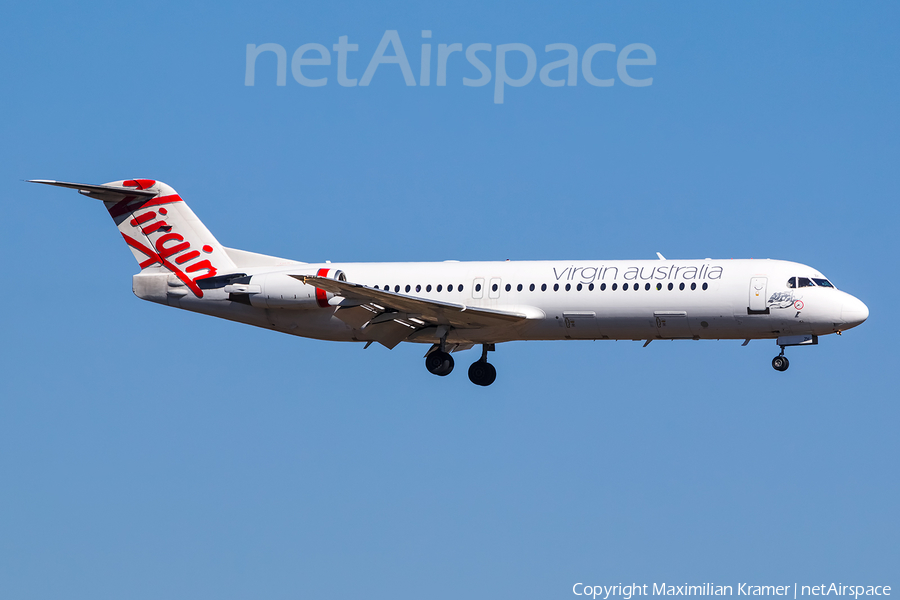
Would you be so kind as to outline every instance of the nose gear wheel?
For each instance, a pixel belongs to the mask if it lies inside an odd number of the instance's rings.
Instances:
[[[781,372],[786,371],[789,367],[789,361],[785,355],[784,357],[784,346],[781,346],[781,353],[772,360],[772,365],[774,369]]]

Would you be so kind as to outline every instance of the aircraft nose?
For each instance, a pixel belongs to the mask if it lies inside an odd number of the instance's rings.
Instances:
[[[864,322],[869,317],[869,311],[866,305],[857,298],[851,296],[843,301],[841,311],[841,320],[846,324],[847,328],[854,327]]]

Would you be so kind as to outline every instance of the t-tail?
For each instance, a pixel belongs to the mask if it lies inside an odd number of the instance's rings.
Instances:
[[[103,201],[126,243],[130,248],[141,269],[142,274],[166,274],[175,278],[197,298],[203,298],[202,280],[235,271],[234,263],[222,246],[175,191],[165,183],[147,179],[133,179],[94,185],[44,180],[31,180],[32,182],[75,189],[84,195]]]

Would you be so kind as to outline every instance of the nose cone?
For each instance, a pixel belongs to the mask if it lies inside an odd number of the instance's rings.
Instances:
[[[857,298],[851,296],[844,300],[841,310],[841,319],[845,324],[846,328],[851,328],[861,324],[868,318],[869,314],[867,306]]]

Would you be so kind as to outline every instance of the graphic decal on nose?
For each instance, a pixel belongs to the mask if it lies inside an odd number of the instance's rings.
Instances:
[[[780,291],[771,294],[767,301],[767,307],[777,309],[790,308],[793,304],[795,299],[792,291]]]

